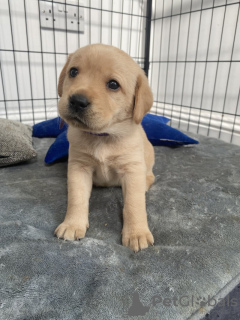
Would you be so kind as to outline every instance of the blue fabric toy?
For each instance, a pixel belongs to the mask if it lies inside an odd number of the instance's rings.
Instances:
[[[148,114],[144,116],[142,121],[142,125],[150,142],[155,146],[170,146],[172,147],[190,144],[198,144],[198,141],[194,140],[178,130],[167,125],[170,119],[165,117],[152,114]],[[33,126],[33,137],[43,138],[44,137],[56,137],[55,141],[50,147],[45,158],[45,162],[48,164],[52,163],[57,160],[61,159],[68,156],[69,143],[67,139],[67,124],[65,123],[61,127],[61,119],[58,117],[53,119],[41,122]]]

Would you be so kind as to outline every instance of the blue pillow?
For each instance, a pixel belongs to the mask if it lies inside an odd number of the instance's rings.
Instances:
[[[53,119],[44,121],[33,125],[33,134],[32,132],[33,137],[43,138],[46,137],[56,137],[63,132],[67,130],[67,126],[68,127],[66,123],[62,121],[60,117],[58,117]]]
[[[68,140],[67,139],[67,130],[65,130],[65,131],[59,134],[56,139],[51,146],[50,146],[45,158],[45,163],[49,164],[56,161],[57,160],[64,158],[68,156],[69,144]]]
[[[173,147],[178,146],[190,144],[197,144],[199,142],[189,137],[185,134],[174,128],[173,128],[165,124],[170,121],[170,119],[152,114],[146,114],[142,121],[142,125],[145,131],[149,141],[155,146],[169,146]]]
[[[173,128],[166,124],[171,120],[165,117],[152,114],[148,114],[144,116],[142,121],[142,125],[150,142],[155,146],[170,146],[172,147],[190,144],[198,144],[198,141],[194,140],[178,130]],[[56,137],[55,141],[50,147],[45,158],[45,162],[49,164],[68,156],[69,143],[67,139],[67,124],[62,122],[62,120],[58,117],[53,119],[41,122],[33,126],[33,136],[41,138],[46,137]]]

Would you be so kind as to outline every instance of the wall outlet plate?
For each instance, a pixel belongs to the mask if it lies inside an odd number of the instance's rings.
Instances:
[[[56,30],[61,30],[67,32],[77,32],[84,33],[84,8],[77,6],[79,5],[71,4],[58,3],[43,1],[39,1],[40,6],[40,10],[41,28],[43,28],[51,30],[55,29]]]

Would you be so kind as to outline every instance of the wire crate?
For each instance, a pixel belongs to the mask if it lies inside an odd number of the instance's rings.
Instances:
[[[57,81],[68,54],[83,46],[93,43],[103,43],[113,45],[127,52],[145,71],[149,78],[149,82],[154,94],[154,102],[151,112],[172,118],[170,125],[180,129],[221,139],[231,143],[240,144],[240,29],[239,14],[240,2],[232,0],[168,0],[86,0],[1,0],[0,7],[0,117],[31,124],[57,116]]]

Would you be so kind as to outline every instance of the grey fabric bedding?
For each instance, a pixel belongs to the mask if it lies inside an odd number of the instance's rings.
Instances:
[[[16,121],[12,121],[7,119],[0,119],[0,167],[15,164],[29,160],[33,158],[37,155],[35,151],[32,146],[32,127]]]
[[[172,149],[165,147],[155,147],[156,163],[154,170],[156,182],[147,194],[147,206],[149,225],[155,239],[155,246],[136,254],[121,245],[122,211],[122,196],[120,188],[94,188],[90,202],[90,226],[86,238],[78,242],[65,242],[53,236],[54,229],[64,218],[67,201],[66,176],[67,172],[67,163],[63,162],[50,166],[45,166],[43,160],[47,149],[53,139],[34,139],[34,146],[38,153],[38,159],[25,164],[0,169],[0,247],[0,319],[89,319],[133,319],[170,320],[201,319],[214,303],[213,299],[209,302],[209,298],[221,299],[239,282],[240,256],[240,148],[217,140],[191,135],[200,140],[200,145],[192,147],[183,147]]]

